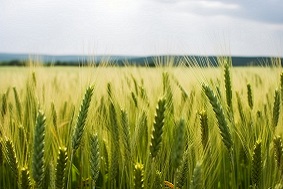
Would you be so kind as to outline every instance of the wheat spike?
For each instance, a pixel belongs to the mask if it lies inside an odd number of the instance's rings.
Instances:
[[[122,135],[124,150],[124,154],[127,159],[130,160],[131,156],[131,143],[130,145],[131,138],[129,124],[127,113],[125,110],[121,110],[121,117],[122,131]]]
[[[4,153],[3,152],[4,150],[2,144],[2,139],[0,136],[0,165],[1,167],[4,161],[3,155]]]
[[[33,169],[32,170],[33,177],[37,187],[41,187],[44,176],[44,148],[45,144],[44,140],[45,136],[45,124],[46,120],[45,116],[43,112],[39,111],[37,116],[34,134],[33,154],[32,165]]]
[[[90,106],[91,98],[93,94],[93,90],[94,90],[92,86],[91,86],[87,88],[81,105],[79,113],[77,119],[75,130],[72,137],[72,149],[74,154],[76,150],[77,150],[80,144],[84,131],[87,117],[89,106]]]
[[[261,182],[262,168],[262,161],[261,146],[261,142],[262,141],[258,140],[255,145],[254,147],[252,159],[252,183],[255,187],[259,188],[260,182]]]
[[[278,123],[280,111],[280,95],[278,90],[275,90],[274,100],[273,107],[273,112],[272,123],[274,127],[276,127]]]
[[[67,153],[67,148],[65,147],[60,147],[59,149],[58,158],[57,156],[56,172],[55,183],[56,189],[63,189],[65,185],[65,178],[67,167],[68,156]]]
[[[17,91],[15,87],[13,87],[14,97],[16,105],[17,112],[18,118],[21,124],[22,122],[22,105]]]
[[[205,110],[204,110],[199,113],[200,117],[201,134],[201,138],[203,149],[205,149],[208,143],[208,119],[207,114]]]
[[[280,87],[281,99],[281,103],[283,103],[283,71],[280,75]]]
[[[189,161],[188,156],[188,152],[186,151],[183,155],[181,164],[179,168],[177,169],[175,183],[176,183],[176,187],[181,188],[183,187],[187,179],[188,171],[189,167],[188,162],[189,164],[188,159]]]
[[[250,109],[253,109],[253,98],[252,93],[251,84],[247,84],[247,90],[248,102]]]
[[[229,128],[226,120],[224,114],[222,107],[218,101],[218,100],[209,86],[205,85],[202,86],[202,87],[212,106],[217,119],[219,130],[220,128],[220,133],[222,137],[222,140],[224,144],[227,148],[229,151],[232,147],[233,143]]]
[[[94,185],[99,175],[100,164],[100,160],[99,145],[98,138],[97,134],[90,136],[90,155],[89,159],[90,163],[91,177]]]
[[[173,165],[176,170],[179,166],[181,162],[184,150],[185,144],[185,120],[181,118],[177,125],[175,136],[174,144],[172,152],[173,164]]]
[[[202,174],[201,163],[197,163],[194,169],[193,173],[193,177],[191,183],[191,189],[199,189],[203,188],[203,181]]]
[[[283,147],[282,140],[280,136],[275,136],[273,140],[274,144],[274,152],[275,158],[277,165],[278,169],[282,171],[280,172],[283,172]]]
[[[30,189],[32,188],[30,174],[28,170],[29,169],[25,167],[21,169],[21,182],[20,186],[21,184],[21,189]]]
[[[15,148],[13,143],[10,139],[6,139],[5,142],[5,154],[6,160],[14,176],[16,181],[18,182],[19,174],[19,169],[17,157],[15,152]]]
[[[231,84],[230,71],[230,67],[227,61],[227,59],[224,65],[224,76],[225,86],[226,96],[226,100],[227,104],[230,109],[232,108],[232,89]]]
[[[134,188],[137,189],[143,189],[144,187],[144,169],[142,164],[138,163],[137,163],[134,168]]]
[[[152,158],[156,157],[157,154],[160,148],[162,140],[163,128],[164,124],[165,112],[165,106],[166,102],[164,98],[163,98],[159,100],[158,103],[156,110],[152,134],[151,138],[150,151]]]

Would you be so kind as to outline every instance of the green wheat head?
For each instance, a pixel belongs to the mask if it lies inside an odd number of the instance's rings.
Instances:
[[[206,85],[202,85],[203,90],[209,100],[217,119],[219,130],[220,128],[220,133],[222,137],[222,140],[224,144],[227,148],[229,151],[232,147],[233,143],[229,128],[226,120],[224,114],[222,107],[217,98],[214,94],[210,87]]]
[[[250,109],[253,109],[253,98],[252,93],[251,84],[247,84],[247,92],[248,102]]]
[[[280,94],[278,90],[275,90],[274,100],[273,107],[273,112],[272,123],[274,127],[276,127],[278,123],[280,111]]]
[[[42,186],[42,182],[44,177],[44,162],[45,164],[44,157],[44,148],[45,144],[44,140],[45,136],[45,130],[46,118],[43,112],[41,111],[39,111],[37,116],[34,134],[33,154],[32,165],[32,172],[34,180],[37,186],[40,187]]]
[[[138,163],[137,163],[134,168],[134,188],[137,189],[144,189],[144,169],[142,164]]]
[[[90,138],[89,143],[90,141],[90,153],[89,157],[90,165],[91,176],[93,183],[95,183],[99,175],[100,163],[99,143],[97,134],[93,135],[91,135]]]
[[[230,71],[230,67],[227,61],[224,65],[224,77],[225,85],[226,97],[226,101],[229,108],[232,108],[232,88],[231,84]]]
[[[21,189],[31,189],[32,187],[30,175],[29,171],[27,167],[25,167],[21,169],[21,181],[20,186],[21,184]]]
[[[165,114],[165,108],[166,102],[164,98],[163,98],[158,101],[158,105],[157,106],[156,111],[153,128],[152,134],[151,138],[150,151],[152,158],[156,157],[157,154],[161,146],[163,130]]]
[[[262,161],[261,146],[261,142],[259,139],[254,146],[253,154],[252,159],[252,182],[253,186],[258,187],[259,187],[261,181],[262,173]]]
[[[14,96],[16,107],[18,117],[20,124],[22,121],[22,105],[17,91],[15,87],[13,87]]]
[[[177,169],[175,182],[177,187],[180,188],[182,188],[184,185],[187,179],[189,167],[189,165],[188,152],[186,151],[183,155],[181,164],[178,169]]]
[[[202,171],[202,167],[200,163],[197,163],[194,169],[193,173],[193,177],[191,183],[191,189],[202,189],[203,187],[203,182]]]
[[[86,121],[89,108],[91,100],[91,96],[92,98],[94,88],[91,86],[87,88],[81,105],[79,113],[77,119],[75,130],[72,137],[72,144],[73,154],[78,149],[84,132],[85,128]]]
[[[199,114],[200,118],[201,134],[201,138],[203,149],[205,149],[208,143],[208,135],[209,137],[208,129],[208,119],[207,114],[205,110],[201,111]]]
[[[277,164],[278,169],[282,171],[283,171],[283,147],[282,140],[281,136],[275,136],[273,140],[274,146],[274,150],[275,160]]]
[[[13,143],[10,139],[6,139],[5,142],[5,154],[6,160],[13,174],[16,181],[18,182],[19,174],[19,169],[18,160],[15,152],[15,148]]]
[[[185,140],[185,121],[184,119],[180,119],[180,120],[177,124],[176,132],[175,134],[174,141],[174,145],[172,151],[173,165],[176,170],[179,166],[182,160],[183,152],[184,154]]]
[[[68,157],[67,152],[67,148],[65,147],[60,147],[57,159],[55,178],[55,185],[56,189],[61,189],[65,188],[65,182],[67,166]]]

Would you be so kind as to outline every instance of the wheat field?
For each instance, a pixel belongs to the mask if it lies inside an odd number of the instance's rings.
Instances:
[[[219,60],[218,67],[212,67],[160,65],[154,68],[133,66],[119,67],[112,66],[56,67],[33,66],[22,68],[4,67],[0,69],[0,188],[17,188],[21,189],[38,188],[46,189],[107,188],[139,189],[178,188],[190,189],[211,188],[283,188],[283,166],[282,121],[283,79],[282,68],[276,65],[267,67],[232,67],[228,57]]]

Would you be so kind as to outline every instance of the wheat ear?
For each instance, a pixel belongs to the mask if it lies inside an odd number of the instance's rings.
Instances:
[[[280,111],[280,94],[278,90],[275,90],[274,101],[273,108],[273,112],[272,123],[274,127],[276,127],[278,123]]]
[[[144,169],[142,164],[138,163],[137,163],[134,168],[134,188],[137,189],[144,189]]]
[[[150,151],[152,158],[156,157],[157,154],[160,148],[162,140],[163,128],[164,124],[165,112],[165,106],[166,102],[164,98],[163,98],[159,100],[158,103],[156,110],[152,134],[151,138]]]
[[[248,102],[250,109],[253,109],[253,99],[251,85],[249,84],[247,84],[247,90]]]
[[[219,130],[220,128],[220,133],[222,137],[222,140],[224,144],[227,148],[229,151],[232,147],[233,143],[229,128],[226,120],[224,114],[222,107],[218,100],[209,86],[205,85],[202,86],[202,87],[212,106],[217,119]]]
[[[63,189],[65,185],[66,172],[67,168],[68,155],[67,154],[67,148],[65,147],[60,147],[57,159],[56,170],[55,185],[56,189]]]
[[[21,169],[21,182],[20,186],[21,184],[21,189],[30,189],[32,188],[30,174],[28,170],[29,169],[25,167]]]
[[[188,163],[189,163],[188,160],[188,152],[186,151],[183,155],[181,164],[179,168],[177,169],[176,176],[176,185],[178,188],[182,188],[184,185],[187,179],[189,166]]]
[[[262,172],[262,162],[261,145],[261,141],[257,141],[255,145],[254,146],[253,154],[252,159],[252,182],[253,186],[257,187],[258,188],[260,184]]]
[[[37,116],[34,134],[33,154],[32,167],[33,167],[32,171],[34,180],[36,184],[37,187],[41,187],[44,176],[44,150],[45,142],[44,144],[45,132],[45,127],[46,118],[43,112],[39,111]]]
[[[207,114],[205,110],[204,110],[199,113],[200,117],[201,134],[201,138],[203,149],[205,149],[208,143],[208,119]]]
[[[230,67],[227,61],[224,65],[224,77],[225,85],[226,97],[226,101],[229,108],[232,108],[232,89],[231,84],[230,71]]]
[[[277,165],[278,169],[282,172],[283,172],[283,149],[282,138],[279,136],[275,136],[273,140],[274,144],[274,152],[275,158]]]
[[[16,180],[18,183],[19,173],[19,169],[17,157],[15,152],[15,148],[13,143],[10,139],[6,139],[5,142],[5,154],[6,160]]]
[[[17,112],[17,113],[20,123],[22,122],[22,105],[17,91],[15,87],[13,87],[14,96]]]
[[[97,134],[90,136],[90,158],[89,156],[90,165],[91,177],[94,184],[94,186],[99,175],[100,163],[99,143]]]
[[[193,177],[191,183],[191,189],[199,189],[203,188],[203,181],[202,174],[201,163],[197,163],[194,169],[193,173]]]
[[[93,90],[94,90],[92,86],[91,86],[87,88],[81,105],[79,113],[77,119],[75,130],[72,137],[72,145],[73,155],[79,146],[84,132],[87,116],[91,100],[91,98],[93,94]]]

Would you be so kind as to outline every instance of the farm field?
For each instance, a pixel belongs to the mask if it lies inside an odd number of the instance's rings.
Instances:
[[[18,188],[22,189],[35,188],[64,188],[68,189],[85,188],[137,188],[155,189],[162,188],[212,188],[283,188],[283,146],[282,139],[283,75],[281,66],[261,67],[232,67],[228,60],[223,59],[218,67],[180,67],[162,66],[154,67],[84,67],[0,67],[0,188]]]

